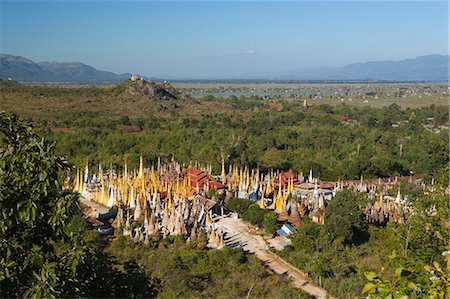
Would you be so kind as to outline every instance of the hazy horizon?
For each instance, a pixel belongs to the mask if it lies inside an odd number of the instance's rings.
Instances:
[[[81,62],[99,69],[120,73],[130,72],[152,77],[203,77],[239,77],[246,73],[259,72],[271,73],[306,67],[342,66],[353,63],[386,60],[399,60],[433,54],[447,55],[448,51],[448,2],[201,2],[19,2],[3,1],[1,5],[2,19],[1,52],[26,57],[36,62],[45,61]]]

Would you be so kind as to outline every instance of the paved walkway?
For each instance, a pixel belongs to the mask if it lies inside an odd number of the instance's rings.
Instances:
[[[225,243],[227,246],[234,247],[241,246],[246,251],[253,253],[269,267],[273,272],[280,274],[287,274],[292,280],[292,285],[296,288],[302,289],[304,291],[317,298],[323,299],[332,297],[327,295],[327,291],[311,283],[306,274],[302,272],[272,252],[268,251],[269,247],[266,242],[261,236],[249,233],[249,226],[243,221],[239,219],[235,219],[230,217],[231,218],[222,218],[215,223],[215,227],[224,229],[225,235]]]
[[[107,213],[109,210],[109,208],[103,205],[96,202],[91,201],[82,196],[80,196],[80,203],[89,207],[92,210],[89,212],[89,216],[96,218],[100,214]]]

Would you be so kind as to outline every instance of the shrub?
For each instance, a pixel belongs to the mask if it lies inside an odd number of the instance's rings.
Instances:
[[[237,198],[234,197],[229,200],[226,207],[232,211],[236,212],[242,216],[247,210],[252,203],[253,202],[249,200],[245,200]]]
[[[228,201],[227,208],[233,211],[238,213],[244,220],[248,221],[253,224],[265,228],[268,233],[274,233],[277,226],[277,218],[276,214],[267,210],[262,209],[256,204],[253,201],[245,199],[233,198]]]
[[[315,246],[314,241],[313,239],[302,232],[298,232],[292,239],[292,243],[295,249],[298,250],[304,250],[309,252],[314,251],[315,248],[313,247]]]
[[[255,204],[251,204],[248,208],[246,212],[243,214],[243,218],[248,221],[254,224],[259,225],[261,226],[263,223],[265,211],[261,209]]]
[[[276,214],[272,212],[269,212],[264,215],[263,225],[265,230],[268,232],[273,234],[278,226],[277,221],[277,216]]]

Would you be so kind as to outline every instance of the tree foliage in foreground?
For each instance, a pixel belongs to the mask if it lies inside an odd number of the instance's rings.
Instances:
[[[69,163],[54,154],[54,147],[36,136],[26,122],[15,116],[9,116],[0,112],[0,127],[2,139],[0,154],[0,298],[11,298],[104,297],[145,297],[155,295],[155,290],[138,266],[127,263],[123,272],[114,269],[114,260],[103,252],[96,235],[87,227],[77,203],[77,194],[62,190],[59,178],[60,173],[69,169]]]
[[[390,298],[394,299],[411,298],[422,298],[426,297],[432,299],[448,299],[450,295],[450,254],[447,252],[443,253],[446,259],[442,264],[435,260],[431,265],[426,265],[422,267],[418,267],[409,263],[402,262],[398,257],[394,250],[389,258],[397,265],[393,273],[386,273],[383,268],[381,273],[370,272],[366,272],[365,275],[367,282],[363,287],[362,292],[369,299],[377,299]]]

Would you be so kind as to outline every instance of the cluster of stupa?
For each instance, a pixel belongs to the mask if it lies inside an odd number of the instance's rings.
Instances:
[[[295,225],[299,223],[302,216],[308,215],[318,223],[323,223],[323,217],[326,205],[325,192],[319,188],[318,179],[314,178],[311,170],[308,178],[305,178],[302,173],[296,174],[290,170],[282,172],[271,171],[266,174],[259,174],[259,170],[251,171],[247,168],[230,167],[229,175],[222,175],[227,182],[228,190],[233,192],[235,197],[246,199],[250,199],[258,203],[260,208],[273,210],[279,214],[279,221],[289,221]],[[335,184],[333,191],[337,190]],[[330,198],[336,193],[334,191]]]
[[[397,196],[395,199],[388,196],[384,196],[381,191],[379,195],[379,200],[372,204],[368,203],[363,209],[365,220],[369,223],[380,225],[384,225],[390,222],[399,223],[399,224],[404,222],[409,214],[412,212],[412,208],[407,199],[403,198],[400,193],[400,189],[399,188]]]
[[[229,166],[228,174],[225,170],[225,162],[222,157],[221,175],[213,176],[211,164],[202,167],[195,163],[185,167],[173,160],[167,164],[160,161],[148,168],[144,168],[142,156],[138,170],[129,171],[126,163],[121,173],[111,167],[105,171],[100,164],[97,173],[92,174],[87,163],[84,171],[78,170],[73,184],[75,190],[80,192],[87,200],[95,201],[109,207],[118,206],[119,210],[116,225],[124,234],[132,237],[141,242],[147,242],[148,237],[154,235],[166,236],[171,235],[185,235],[189,241],[197,239],[202,229],[211,227],[213,217],[223,215],[223,199],[234,197],[253,200],[263,209],[271,209],[278,213],[280,221],[288,221],[295,226],[299,225],[301,217],[308,216],[315,222],[323,224],[328,201],[332,199],[337,191],[348,188],[374,196],[375,192],[397,183],[407,178],[361,180],[351,181],[323,182],[314,177],[311,170],[308,177],[289,171],[270,171],[266,174],[260,173],[259,169],[251,169],[247,167]],[[397,216],[389,216],[392,211],[388,203],[381,207],[379,202],[376,206],[368,207],[371,221],[381,222],[381,218],[397,219]],[[220,244],[221,233],[213,229],[208,238],[208,244]],[[131,230],[133,221],[143,220],[143,226]],[[402,199],[397,206],[405,203]],[[212,232],[219,237],[211,237]],[[215,192],[209,191],[215,188]],[[212,198],[209,194],[215,194]]]
[[[236,197],[258,201],[261,208],[268,208],[280,212],[285,208],[288,199],[294,194],[294,179],[290,178],[285,182],[278,182],[281,178],[281,173],[276,173],[272,171],[267,174],[260,174],[258,170],[250,170],[246,167],[231,167],[227,175],[225,171],[225,166],[223,161],[221,175],[213,177],[211,164],[203,168],[189,167],[185,169],[178,163],[174,161],[168,164],[159,163],[149,169],[144,169],[141,157],[139,171],[129,172],[126,164],[122,173],[118,174],[111,166],[107,172],[99,165],[98,173],[92,175],[87,164],[83,172],[78,169],[74,184],[74,189],[82,194],[86,199],[98,202],[109,207],[120,204],[125,207],[134,209],[140,203],[142,208],[144,200],[154,204],[158,197],[170,206],[180,199],[185,200],[191,200],[200,195],[207,197],[210,189],[223,190]]]
[[[144,168],[143,161],[141,156],[139,170],[129,172],[126,164],[122,173],[117,172],[111,167],[107,172],[99,165],[98,173],[92,175],[87,164],[83,172],[78,171],[74,184],[74,189],[82,194],[86,200],[97,202],[109,207],[117,207],[117,215],[114,223],[117,231],[124,235],[133,237],[136,242],[148,243],[152,236],[157,238],[172,235],[185,235],[188,242],[195,242],[201,234],[203,229],[211,227],[214,208],[219,212],[224,210],[219,207],[217,200],[211,200],[206,197],[209,190],[209,185],[221,187],[221,184],[216,181],[202,170],[193,168],[183,169],[180,164],[172,160],[169,164],[162,164],[159,160],[157,165],[148,169]],[[223,234],[213,229],[209,229],[211,232],[209,238],[208,246],[215,247],[221,247],[223,242]],[[194,182],[189,175],[197,169],[203,180]],[[133,225],[134,220],[142,225]]]
[[[223,248],[223,233],[213,229],[211,222],[210,215],[205,204],[199,195],[191,200],[184,200],[180,199],[163,203],[159,198],[149,203],[144,201],[144,207],[142,208],[138,199],[136,207],[127,209],[119,208],[115,223],[116,229],[124,235],[132,237],[136,242],[147,244],[153,236],[157,239],[171,235],[181,235],[186,236],[186,243],[196,242],[204,232],[202,230],[210,231],[210,236],[208,240],[208,246],[212,248]],[[142,219],[142,224],[132,228],[132,222]]]

